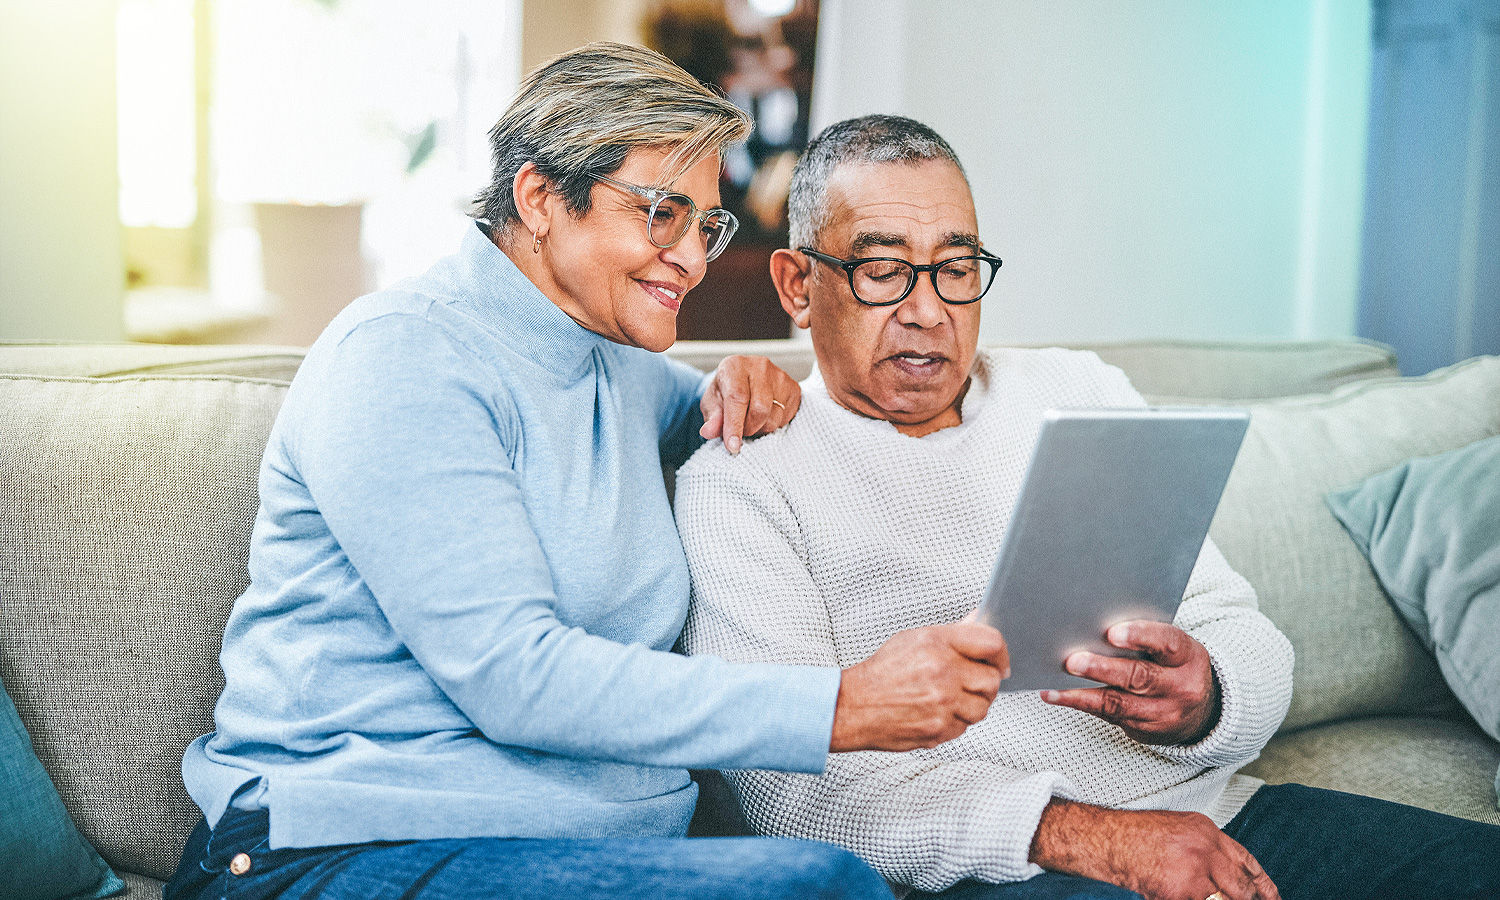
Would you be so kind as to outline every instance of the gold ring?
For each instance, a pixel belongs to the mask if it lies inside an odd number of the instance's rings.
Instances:
[[[1229,900],[1221,891],[1215,891],[1214,893],[1208,896],[1205,900]]]
[[[771,401],[772,405],[778,406],[785,410],[786,408],[785,404],[781,401],[774,399]]]

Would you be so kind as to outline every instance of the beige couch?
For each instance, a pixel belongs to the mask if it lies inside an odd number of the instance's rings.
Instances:
[[[156,897],[197,814],[181,786],[178,763],[187,741],[211,729],[211,708],[223,683],[216,657],[228,607],[244,586],[258,459],[301,352],[292,348],[45,345],[0,345],[0,679],[10,691],[42,760],[79,827],[130,886],[128,897]],[[1321,495],[1413,456],[1434,453],[1500,432],[1500,358],[1480,358],[1423,379],[1400,379],[1386,347],[1351,341],[1304,344],[1145,342],[1094,347],[1158,402],[1245,402],[1254,420],[1212,533],[1226,555],[1259,589],[1263,608],[1291,638],[1297,650],[1296,689],[1287,724],[1250,771],[1273,782],[1289,780],[1367,793],[1500,824],[1493,787],[1500,747],[1476,728],[1452,699],[1435,666],[1393,614],[1362,556],[1322,505]],[[672,352],[705,369],[727,352],[767,352],[799,376],[811,363],[805,344],[682,344]]]

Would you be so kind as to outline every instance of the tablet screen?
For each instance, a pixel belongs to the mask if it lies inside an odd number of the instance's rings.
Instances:
[[[1006,691],[1097,687],[1099,683],[1064,672],[1063,659],[1079,649],[1117,657],[1134,654],[1107,644],[1103,633],[1115,623],[1138,619],[1171,622],[1197,559],[1250,418],[1243,409],[1187,408],[1052,410],[1047,413],[980,608],[980,620],[1001,630],[1009,648],[1013,675],[1000,686]]]

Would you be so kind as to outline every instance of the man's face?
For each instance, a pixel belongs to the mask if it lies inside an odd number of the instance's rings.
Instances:
[[[818,364],[830,396],[847,408],[867,416],[891,421],[902,432],[916,437],[960,422],[959,407],[977,345],[981,303],[955,305],[940,300],[928,273],[920,273],[910,294],[895,306],[873,307],[857,302],[844,271],[792,250],[773,266],[786,308],[798,326],[810,328]],[[813,249],[844,259],[893,256],[921,266],[975,253],[978,246],[976,214],[969,189],[959,169],[944,160],[915,163],[846,164],[834,170],[827,187],[829,218]],[[788,269],[797,262],[801,279]]]

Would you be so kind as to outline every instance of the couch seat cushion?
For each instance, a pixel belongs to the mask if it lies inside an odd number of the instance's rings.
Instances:
[[[1256,761],[1242,771],[1273,783],[1294,783],[1367,795],[1457,816],[1500,825],[1491,773],[1500,765],[1500,745],[1467,720],[1420,717],[1397,718],[1373,718],[1323,725],[1275,737]]]

